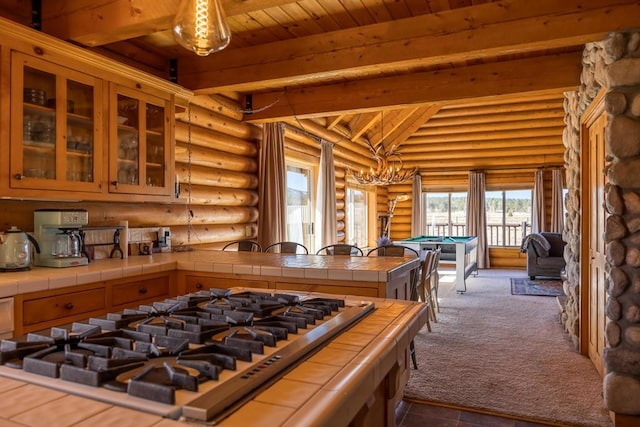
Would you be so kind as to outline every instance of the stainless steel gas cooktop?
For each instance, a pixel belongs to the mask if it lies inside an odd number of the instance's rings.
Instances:
[[[294,366],[373,310],[375,305],[370,302],[288,292],[237,288],[202,291],[75,323],[9,340],[3,340],[0,346],[0,371],[2,375],[88,397],[176,419],[180,417],[211,423],[227,415],[241,402]]]

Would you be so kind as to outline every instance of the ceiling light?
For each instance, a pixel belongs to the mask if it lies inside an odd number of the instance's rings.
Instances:
[[[175,40],[182,46],[200,56],[206,56],[213,52],[219,51],[223,49],[229,44],[231,37],[231,33],[227,24],[224,12],[218,0],[182,0],[179,6],[178,11],[174,19],[172,30]]]
[[[357,171],[350,169],[350,173],[357,182],[364,185],[387,185],[404,183],[414,177],[418,170],[417,168],[403,169],[403,163],[399,153],[397,151],[397,145],[393,145],[386,151],[384,143],[383,115],[381,118],[381,141],[375,148],[368,139],[367,142],[374,158],[378,162],[375,171],[372,166],[367,173],[363,170]]]

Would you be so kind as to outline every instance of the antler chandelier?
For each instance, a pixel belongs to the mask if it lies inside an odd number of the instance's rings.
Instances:
[[[418,170],[417,168],[403,169],[403,163],[399,153],[397,151],[397,145],[392,145],[387,151],[384,146],[383,138],[376,148],[368,139],[367,143],[374,159],[376,160],[377,166],[375,170],[371,167],[366,173],[364,170],[357,171],[349,169],[350,173],[357,182],[364,185],[386,185],[403,183],[413,178]],[[384,138],[383,123],[381,118],[381,132]]]

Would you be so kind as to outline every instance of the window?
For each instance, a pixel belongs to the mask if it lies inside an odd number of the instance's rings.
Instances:
[[[487,221],[487,241],[489,246],[519,246],[524,238],[530,230],[531,224],[532,196],[532,190],[515,190],[513,191],[489,191],[485,193],[485,198]]]
[[[287,197],[286,240],[301,243],[311,250],[314,246],[313,221],[312,221],[314,209],[313,202],[314,198],[313,190],[313,172],[311,168],[296,165],[288,164],[286,177]]]
[[[347,228],[346,233],[346,243],[362,247],[368,246],[369,228],[369,213],[368,204],[369,195],[367,191],[363,188],[352,185],[346,188],[346,224]]]
[[[467,192],[462,193],[423,193],[425,210],[426,210],[424,217],[426,227],[425,234],[435,236],[464,236],[466,227],[466,214]]]

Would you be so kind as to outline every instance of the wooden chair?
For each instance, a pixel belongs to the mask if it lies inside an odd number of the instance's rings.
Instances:
[[[237,251],[248,252],[262,252],[262,247],[258,242],[247,240],[240,240],[236,241],[230,242],[223,247],[222,251],[231,251],[235,248]]]
[[[303,245],[299,243],[295,242],[290,242],[280,242],[274,243],[268,246],[264,250],[264,252],[273,253],[282,253],[295,254],[299,251],[304,254],[308,254],[308,249]]]
[[[347,244],[333,244],[324,247],[320,249],[316,252],[316,255],[341,255],[362,256],[364,255],[362,250],[358,247],[353,245]]]
[[[439,281],[439,274],[438,269],[440,260],[441,250],[440,246],[434,251],[435,255],[433,260],[433,264],[430,282],[431,296],[432,302],[435,308],[438,313],[440,312],[439,307],[438,295]]]
[[[436,254],[436,250],[428,250],[426,253],[425,258],[422,264],[421,275],[418,287],[418,293],[419,299],[428,305],[429,309],[429,316],[433,322],[437,322],[434,308],[434,304],[432,292],[432,283],[433,271],[435,264]]]
[[[415,250],[411,248],[400,245],[387,245],[383,246],[379,246],[368,251],[367,256],[412,256],[419,257],[419,253]]]

